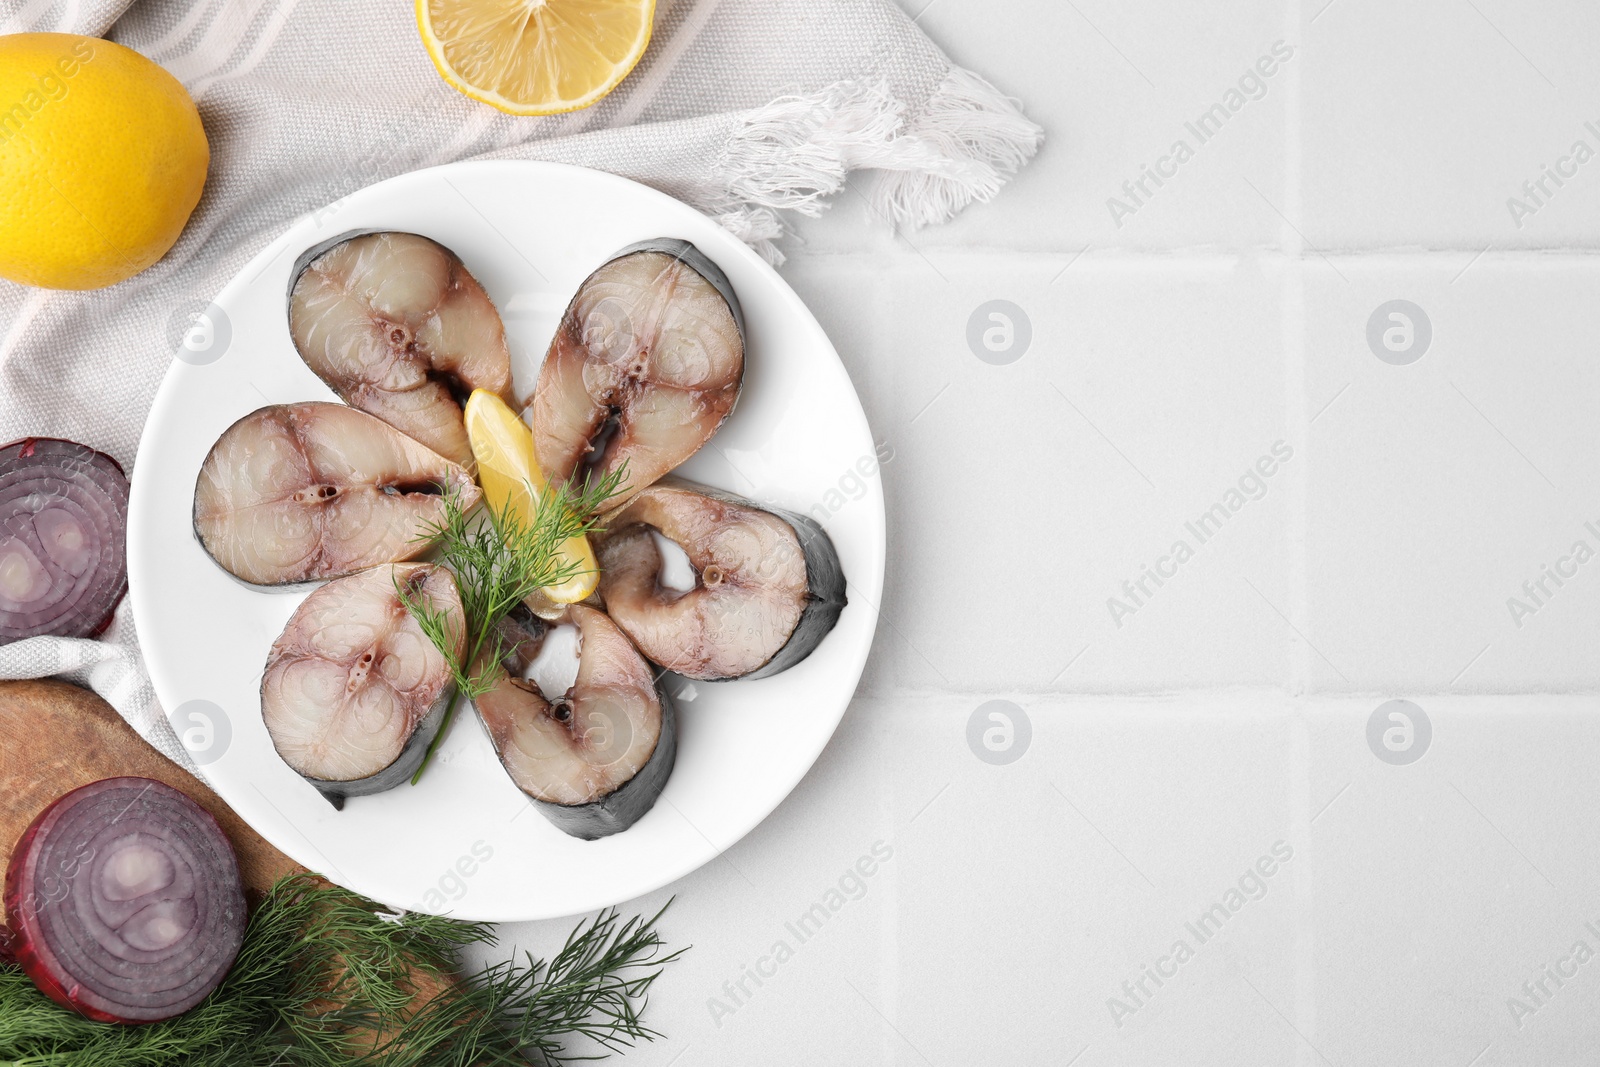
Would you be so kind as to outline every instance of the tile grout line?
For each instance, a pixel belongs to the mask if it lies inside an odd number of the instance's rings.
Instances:
[[[1298,442],[1302,458],[1289,485],[1288,612],[1306,632],[1310,630],[1306,551],[1311,450],[1306,364],[1305,263],[1301,254],[1286,265],[1282,327],[1287,427]],[[1295,872],[1293,918],[1294,997],[1290,1010],[1301,1033],[1317,1034],[1315,994],[1315,930],[1311,904],[1313,896],[1309,786],[1311,761],[1309,723],[1302,713],[1292,729],[1289,790],[1290,825],[1303,843],[1304,859]],[[1301,62],[1286,70],[1284,114],[1284,203],[1291,218],[1302,217],[1302,123]],[[1296,640],[1290,688],[1302,698],[1310,691],[1311,649]],[[1286,0],[1286,30],[1301,50],[1306,48],[1307,23],[1301,0]],[[1306,1062],[1312,1059],[1303,1048],[1298,1058]]]
[[[1321,248],[1321,253],[1334,261],[1386,266],[1382,260],[1436,262],[1440,257],[1485,256],[1498,261],[1515,260],[1566,266],[1566,259],[1590,265],[1600,262],[1600,247],[1566,246],[1503,246],[1472,244],[1459,247],[1402,245],[1361,247],[1329,246]],[[1098,266],[1103,269],[1122,265],[1177,264],[1225,268],[1243,255],[1255,255],[1265,261],[1297,255],[1283,247],[1254,244],[1226,245],[1211,244],[1144,247],[1109,244],[1092,248]],[[1037,260],[1059,265],[1062,258],[1084,253],[1083,247],[1069,242],[1056,246],[1021,248],[977,244],[927,245],[943,258]],[[790,262],[849,258],[868,262],[883,259],[914,260],[915,254],[900,249],[795,247],[787,250]]]
[[[884,993],[883,1001],[896,1019],[901,1017],[900,989],[901,959],[899,929],[899,919],[901,898],[897,865],[886,870],[884,864],[879,870],[885,877],[885,888],[888,898],[881,912],[882,918],[878,933],[878,954],[881,968],[880,985]],[[889,783],[889,775],[880,776],[879,802],[880,816],[890,829],[888,837],[891,841],[900,836],[893,816],[898,807],[894,802],[894,790]],[[874,745],[883,746],[883,740],[874,733]]]
[[[1307,412],[1305,330],[1305,260],[1298,233],[1291,224],[1285,237],[1296,245],[1284,265],[1280,329],[1283,352],[1285,431],[1302,458],[1289,485],[1286,596],[1285,608],[1292,626],[1305,633],[1308,629],[1305,546],[1307,529],[1309,442],[1310,424]],[[1298,217],[1302,206],[1300,136],[1301,65],[1285,65],[1283,202],[1288,220]],[[1306,642],[1285,634],[1290,649],[1288,686],[1292,695],[1303,696],[1311,689],[1312,653]],[[1305,49],[1300,0],[1286,0],[1286,29],[1296,30],[1297,48]]]
[[[1296,840],[1290,843],[1296,850],[1297,865],[1294,872],[1292,909],[1293,919],[1294,994],[1291,1011],[1302,1034],[1316,1035],[1317,1014],[1315,999],[1315,936],[1314,905],[1315,887],[1313,859],[1309,782],[1312,763],[1310,723],[1302,701],[1301,708],[1292,716],[1290,735],[1290,780],[1286,784],[1291,827]],[[1302,1052],[1302,1062],[1315,1063],[1317,1059]]]

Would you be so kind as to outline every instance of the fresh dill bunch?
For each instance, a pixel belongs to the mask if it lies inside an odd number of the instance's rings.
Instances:
[[[526,598],[541,589],[559,585],[584,572],[579,562],[562,559],[561,549],[569,539],[600,530],[598,514],[627,481],[626,461],[597,481],[587,480],[576,493],[564,485],[537,493],[525,482],[529,498],[537,501],[530,522],[509,505],[501,511],[485,504],[486,520],[479,520],[471,509],[463,507],[459,489],[446,489],[442,501],[442,519],[425,525],[416,539],[436,544],[436,559],[455,574],[461,602],[460,617],[397,581],[396,593],[422,631],[449,662],[455,689],[441,725],[411,782],[416,784],[445,737],[461,696],[474,701],[494,686],[505,650],[497,629],[498,623]],[[454,653],[464,633],[466,652],[458,661]]]
[[[641,1040],[652,1041],[663,1036],[642,1023],[641,1014],[649,990],[667,964],[677,959],[683,950],[662,954],[662,942],[654,927],[665,907],[650,918],[634,917],[620,924],[617,912],[611,908],[573,930],[562,949],[547,962],[526,954],[526,966],[513,961],[491,965],[474,976],[463,995],[432,1000],[417,1016],[425,1033],[454,1041],[464,1041],[477,1058],[462,1061],[463,1065],[556,1065],[601,1057],[566,1047],[572,1037],[584,1038],[608,1052],[624,1052]],[[384,1061],[384,1067],[428,1067],[435,1059],[407,1060]]]
[[[95,1023],[45,997],[17,967],[0,967],[0,1067],[341,1067],[477,1067],[483,1065],[563,1064],[579,1057],[564,1042],[576,1036],[614,1052],[660,1036],[639,1017],[650,986],[679,952],[663,954],[655,916],[619,922],[613,909],[579,925],[551,960],[499,963],[456,981],[451,978],[456,952],[466,945],[495,943],[491,926],[414,913],[399,916],[310,874],[296,874],[278,880],[253,912],[238,959],[222,984],[199,1006],[171,1021],[135,1026]]]

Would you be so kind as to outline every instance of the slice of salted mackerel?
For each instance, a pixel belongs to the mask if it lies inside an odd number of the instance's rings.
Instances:
[[[734,495],[676,478],[668,478],[643,491],[606,519],[607,531],[596,546],[600,569],[599,591],[608,613],[649,659],[667,669],[693,679],[710,681],[771,676],[796,665],[812,652],[833,627],[846,604],[846,581],[835,547],[821,527],[810,518],[785,509],[760,506]],[[696,576],[691,590],[677,590],[662,582],[663,561],[652,530],[682,548]]]
[[[444,456],[473,471],[475,462],[463,423],[462,400],[476,388],[490,391],[510,402],[512,381],[509,350],[502,321],[489,295],[452,251],[424,236],[402,232],[346,233],[329,245],[319,245],[302,257],[289,296],[290,335],[306,364],[349,404],[380,418]]]
[[[456,492],[463,509],[471,509],[482,495],[467,471],[372,416],[340,404],[313,402],[261,408],[233,424],[215,443],[203,463],[196,484],[192,519],[196,535],[209,555],[230,574],[256,585],[291,585],[350,574],[375,565],[412,559],[428,551],[427,533],[444,518],[443,492]]]
[[[624,248],[599,267],[580,286],[561,319],[523,414],[532,427],[537,458],[546,476],[557,485],[603,479],[627,466],[619,503],[683,463],[711,438],[732,410],[741,391],[745,360],[744,325],[738,300],[725,274],[703,252],[685,240],[662,238]]]
[[[604,612],[576,603],[552,624],[520,606],[500,624],[499,634],[505,651],[498,683],[475,702],[502,764],[514,782],[558,829],[579,839],[592,840],[626,830],[651,809],[670,776],[676,756],[677,730],[674,711],[652,668]],[[549,699],[528,674],[553,627],[561,625],[576,626],[579,652],[575,680],[563,694]]]
[[[297,609],[269,653],[261,686],[262,716],[278,755],[340,810],[348,798],[392,789],[414,774],[438,731],[455,690],[450,662],[425,634],[403,601],[401,593],[448,617],[459,618],[462,604],[455,579],[445,567],[413,563],[378,567],[328,583],[313,592]],[[465,633],[458,635],[455,658],[465,653]]]

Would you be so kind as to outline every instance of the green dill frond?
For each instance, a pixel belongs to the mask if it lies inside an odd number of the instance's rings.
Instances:
[[[627,462],[598,480],[586,480],[580,490],[552,486],[538,494],[527,484],[528,496],[537,502],[528,521],[510,507],[500,510],[485,506],[481,515],[464,506],[460,490],[449,487],[442,496],[442,517],[424,525],[416,539],[434,545],[437,561],[455,575],[461,601],[461,619],[454,619],[419,596],[396,586],[401,602],[417,621],[420,629],[449,660],[456,689],[440,728],[411,781],[417,784],[449,730],[460,697],[475,700],[497,684],[504,645],[497,632],[498,623],[536,591],[568,582],[584,572],[580,563],[564,559],[561,550],[568,540],[600,530],[599,514],[625,485]],[[464,627],[466,654],[456,656],[458,627]]]
[[[468,680],[455,650],[465,644],[462,619],[445,609],[436,606],[432,598],[423,591],[396,577],[393,583],[396,594],[402,605],[414,619],[425,636],[445,657],[450,667],[453,680],[459,688],[465,688]]]

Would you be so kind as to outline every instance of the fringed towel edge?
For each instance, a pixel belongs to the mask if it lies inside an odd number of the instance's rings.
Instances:
[[[780,210],[815,216],[827,207],[827,199],[841,190],[851,170],[870,169],[882,172],[867,198],[873,211],[892,226],[915,229],[947,220],[973,201],[987,202],[1036,153],[1044,135],[1041,127],[1024,116],[1019,105],[977,74],[952,66],[923,105],[911,113],[883,81],[845,81],[813,94],[784,97],[749,113],[724,147],[714,171],[722,183],[701,205],[721,224],[776,264],[784,259],[775,242],[786,232]]]

